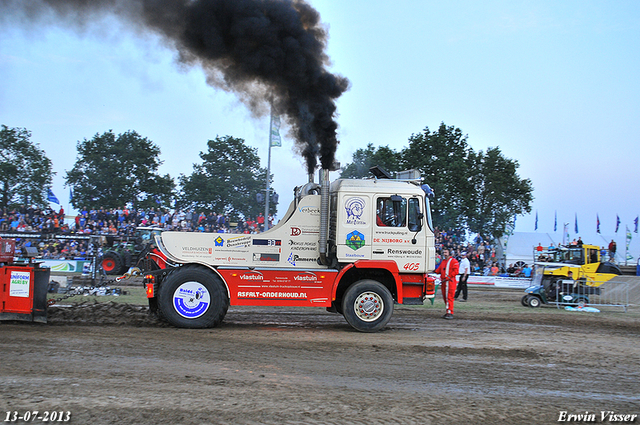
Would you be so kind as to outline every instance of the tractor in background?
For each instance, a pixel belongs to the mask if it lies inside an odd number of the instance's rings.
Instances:
[[[122,275],[128,271],[131,267],[137,266],[140,260],[146,257],[154,247],[154,239],[156,235],[160,235],[162,229],[157,227],[137,227],[134,236],[121,240],[111,241],[109,248],[105,249],[98,263],[107,275]],[[162,259],[158,259],[157,263],[162,261]]]

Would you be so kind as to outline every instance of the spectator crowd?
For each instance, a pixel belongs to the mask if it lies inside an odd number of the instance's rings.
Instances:
[[[442,260],[441,254],[444,249],[448,249],[453,257],[460,261],[465,255],[470,263],[472,275],[493,276],[531,277],[532,270],[528,264],[521,264],[515,265],[511,264],[507,267],[499,261],[496,255],[495,246],[478,235],[471,242],[467,241],[466,235],[463,230],[441,230],[436,227],[435,231],[436,265]]]
[[[36,232],[51,235],[46,240],[33,240],[20,237],[16,249],[28,246],[36,246],[42,259],[75,259],[86,258],[90,253],[90,242],[84,238],[73,239],[73,236],[103,235],[108,236],[132,236],[136,228],[142,226],[158,227],[167,230],[221,233],[259,233],[264,230],[265,221],[264,214],[232,222],[227,214],[200,212],[151,208],[147,210],[138,210],[125,208],[109,209],[94,209],[82,208],[72,221],[65,222],[65,213],[63,207],[58,211],[51,209],[45,210],[32,207],[24,207],[19,209],[3,210],[0,219],[0,232]],[[443,248],[449,249],[453,257],[460,261],[466,255],[470,262],[472,275],[498,275],[523,276],[530,275],[530,267],[502,266],[496,257],[495,246],[478,236],[471,242],[467,241],[464,230],[442,230],[435,227],[436,263],[440,262]],[[273,226],[273,218],[270,214],[268,218],[269,227]]]
[[[254,218],[232,222],[227,214],[222,214],[188,211],[151,208],[147,210],[123,209],[94,209],[82,208],[73,220],[65,220],[65,213],[63,207],[58,211],[49,208],[45,210],[33,207],[23,207],[2,211],[0,218],[0,232],[39,233],[47,236],[41,240],[19,238],[16,248],[17,252],[24,247],[34,246],[38,248],[41,258],[48,259],[64,259],[85,258],[89,255],[90,245],[86,238],[73,239],[73,236],[89,236],[93,235],[110,236],[132,236],[136,228],[141,226],[158,227],[166,230],[225,233],[259,233],[264,230],[265,218],[262,213]],[[270,228],[273,224],[273,217],[269,215],[268,222]]]

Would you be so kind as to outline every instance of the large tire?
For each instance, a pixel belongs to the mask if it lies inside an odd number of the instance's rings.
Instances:
[[[108,251],[101,257],[100,264],[102,268],[107,275],[119,275],[123,266],[123,260],[121,256],[117,252],[113,251]]]
[[[394,306],[394,300],[389,290],[382,284],[374,280],[365,279],[354,283],[346,292],[343,299],[342,306],[343,314],[347,322],[355,329],[362,332],[376,332],[384,328],[392,315]]]
[[[127,272],[132,264],[132,254],[129,250],[125,250],[123,251],[122,251],[121,255],[123,259],[123,263],[122,267],[119,274],[123,274]]]
[[[208,269],[197,266],[184,266],[173,271],[165,278],[160,287],[158,297],[159,315],[172,325],[183,328],[206,328],[218,326],[224,318],[228,309],[229,301],[226,289],[221,279]]]

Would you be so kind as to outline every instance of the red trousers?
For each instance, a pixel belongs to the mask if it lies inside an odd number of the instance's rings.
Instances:
[[[446,309],[446,313],[453,314],[454,312],[454,299],[456,288],[456,282],[455,277],[451,281],[447,280],[441,280],[441,290]]]

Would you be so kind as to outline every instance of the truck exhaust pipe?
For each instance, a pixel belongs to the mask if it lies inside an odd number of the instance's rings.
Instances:
[[[329,223],[329,169],[322,169],[320,172],[320,191],[321,197],[319,239],[319,251],[320,261],[323,265],[328,266],[329,262],[327,258],[327,246]]]

